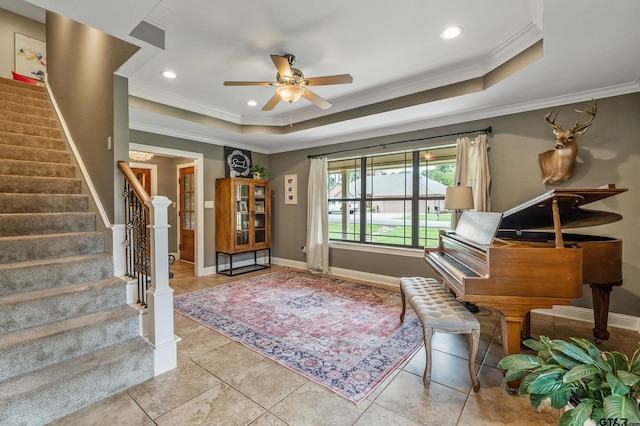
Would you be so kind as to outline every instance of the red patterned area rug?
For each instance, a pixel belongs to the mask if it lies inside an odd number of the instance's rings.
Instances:
[[[401,300],[398,292],[367,286],[319,275],[288,269],[174,297],[175,310],[229,337],[320,384],[357,404],[367,397],[399,364],[417,349],[422,342],[422,327],[414,312],[409,308],[403,325],[399,320]]]

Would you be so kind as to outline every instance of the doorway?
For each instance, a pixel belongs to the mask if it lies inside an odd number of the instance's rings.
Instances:
[[[202,209],[204,208],[204,171],[202,166],[204,162],[204,155],[200,152],[189,151],[135,143],[130,143],[129,148],[132,150],[136,150],[153,153],[163,157],[191,159],[191,162],[184,164],[184,166],[195,165],[195,236],[194,265],[193,269],[196,276],[203,276],[215,273],[215,266],[206,267],[204,264],[204,217]],[[178,178],[178,174],[176,170],[171,179],[174,185]],[[175,233],[178,234],[180,226],[177,226],[177,219],[176,221]],[[176,193],[174,204],[175,202],[176,207],[180,204],[177,202],[178,194]],[[152,194],[154,191],[154,180],[152,171]],[[178,189],[178,185],[174,186],[176,192]]]

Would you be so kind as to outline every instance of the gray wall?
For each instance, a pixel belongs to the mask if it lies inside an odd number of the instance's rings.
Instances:
[[[46,41],[46,29],[44,24],[32,20],[0,8],[0,77],[12,79],[12,72],[15,66],[15,58],[14,45],[15,38],[14,33],[18,33],[42,41]]]
[[[309,161],[306,155],[389,142],[460,132],[492,126],[493,131],[489,138],[492,181],[492,211],[504,211],[551,189],[542,184],[537,160],[538,154],[553,147],[554,136],[544,117],[550,108],[505,116],[394,136],[271,155],[269,159],[275,200],[273,207],[274,214],[273,237],[274,256],[304,262],[305,258],[300,249],[306,239],[306,210]],[[582,233],[619,238],[623,240],[623,287],[614,289],[611,299],[611,311],[640,317],[640,228],[637,224],[637,213],[640,209],[637,181],[640,176],[640,93],[598,100],[598,114],[591,128],[579,140],[579,162],[571,179],[556,188],[592,188],[611,183],[620,188],[628,188],[629,192],[589,205],[590,208],[616,212],[624,215],[622,221],[611,224],[577,230]],[[434,274],[422,259],[347,250],[330,249],[331,266],[391,276],[418,275],[429,276]],[[298,174],[299,205],[285,205],[282,197],[284,174]],[[572,111],[577,108],[584,109],[589,103],[562,106],[557,123],[567,127],[584,118]],[[584,298],[573,301],[576,306],[591,307],[591,294],[589,286],[584,286]],[[423,142],[422,147],[456,142],[454,137]],[[413,145],[401,145],[408,149]]]
[[[127,90],[123,81],[119,79],[114,83],[114,72],[137,51],[138,47],[112,37],[102,32],[51,12],[47,12],[47,34],[48,80],[71,134],[111,223],[115,223],[119,200],[116,190],[121,185],[116,185],[118,173],[117,161],[126,160],[128,141],[126,128],[122,129],[123,115],[127,109],[127,97],[117,94]],[[112,148],[108,150],[107,141],[111,137]],[[116,123],[121,126],[116,130]]]

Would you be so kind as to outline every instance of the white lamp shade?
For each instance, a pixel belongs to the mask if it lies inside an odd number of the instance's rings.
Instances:
[[[276,88],[276,91],[283,101],[291,103],[298,101],[302,95],[306,92],[306,88],[296,85],[285,84],[287,85],[280,86]]]
[[[444,208],[448,209],[457,210],[473,209],[474,207],[473,199],[472,188],[468,186],[458,186],[454,187],[450,187],[446,189],[445,200]]]

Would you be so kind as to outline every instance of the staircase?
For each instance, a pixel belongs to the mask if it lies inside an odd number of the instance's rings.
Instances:
[[[104,252],[104,235],[96,230],[96,215],[88,212],[88,196],[81,194],[81,183],[67,151],[44,88],[0,78],[0,425],[41,425],[66,415],[141,382],[153,376],[153,349],[139,334],[139,312],[126,304],[125,282],[114,276],[112,257]]]

